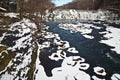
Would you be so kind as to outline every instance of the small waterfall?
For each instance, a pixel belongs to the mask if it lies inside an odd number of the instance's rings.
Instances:
[[[51,20],[49,21],[55,20],[53,21],[62,20],[76,20],[74,21],[81,20],[100,20],[104,21],[113,20],[111,21],[116,20],[118,20],[118,15],[113,13],[110,11],[104,11],[98,10],[94,11],[90,10],[92,11],[88,10],[77,10],[71,9],[69,10],[56,10],[52,12],[50,12],[48,11],[45,17],[45,20],[49,20],[47,21]]]

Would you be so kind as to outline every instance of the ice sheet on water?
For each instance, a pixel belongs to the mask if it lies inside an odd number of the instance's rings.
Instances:
[[[96,66],[98,67],[94,67],[94,72],[98,75],[106,76],[107,73],[106,73],[104,68],[100,67]]]
[[[58,46],[58,49],[65,49],[70,47],[70,45],[68,41],[62,41],[62,45]]]
[[[80,53],[74,48],[76,47],[71,47],[70,49],[69,47],[67,51],[73,53]]]
[[[55,68],[52,70],[53,77],[52,75],[53,79],[59,80],[59,76],[61,76],[62,80],[67,80],[65,79],[73,80],[77,79],[78,80],[90,80],[90,75],[83,71],[79,70],[80,64],[81,60],[80,62],[80,57],[78,56],[69,56],[71,57],[66,57],[63,61],[61,67]]]
[[[92,76],[92,79],[95,80],[104,80],[106,79],[102,79],[95,76]]]
[[[108,26],[106,30],[108,30],[104,32],[108,34],[105,34],[104,37],[108,39],[106,40],[101,40],[100,43],[104,43],[110,46],[116,47],[111,50],[118,52],[116,53],[120,54],[120,29],[119,28],[111,27],[113,26]],[[101,32],[101,34],[102,34],[102,33]]]
[[[85,70],[86,70],[91,66],[87,63],[81,63],[80,65],[80,69]]]
[[[95,38],[91,35],[87,35],[92,32],[91,26],[92,27],[96,28],[96,27],[90,24],[84,24],[80,23],[76,24],[72,24],[64,23],[65,24],[62,23],[58,25],[60,26],[59,27],[66,30],[70,30],[71,34],[72,33],[80,32],[85,38],[91,39]],[[100,28],[99,27],[99,29],[100,29]]]
[[[41,50],[43,48],[49,48],[51,43],[49,42],[43,42],[41,46]]]
[[[52,60],[53,60],[57,61],[65,58],[66,57],[66,53],[62,50],[58,50],[56,53],[52,53],[52,55],[48,57],[51,59]]]
[[[67,48],[67,45],[63,48],[59,49],[56,49],[58,50],[54,53],[53,53],[49,56],[48,57],[52,60],[53,60],[57,61],[62,59],[63,61],[61,65],[61,67],[53,68],[52,71],[52,75],[51,77],[47,77],[45,71],[44,72],[44,67],[40,64],[39,57],[37,57],[36,64],[36,68],[34,73],[35,79],[35,80],[39,79],[44,80],[67,80],[65,79],[73,80],[77,79],[80,80],[87,79],[85,80],[90,80],[90,75],[83,71],[80,71],[83,70],[87,70],[89,68],[89,64],[85,63],[82,62],[85,62],[85,59],[79,56],[71,56],[67,57],[67,54],[65,50],[65,47]],[[60,47],[61,44],[63,44],[63,42],[68,42],[66,43],[69,44],[69,42],[67,41],[65,41],[61,40],[61,39],[58,34],[54,34],[55,37],[53,39],[53,43],[54,43]],[[40,55],[40,51],[41,47],[43,44],[39,44],[38,42],[39,49],[38,47],[38,53],[37,51],[38,56]],[[74,52],[78,52],[77,53],[79,52],[73,47],[69,48],[68,49],[72,49],[76,50]],[[49,35],[48,33],[46,36]],[[68,47],[70,47],[69,45]],[[72,52],[74,51],[72,50]],[[65,43],[64,43],[65,44],[67,44]],[[81,70],[80,69],[81,67]],[[40,75],[42,76],[39,76]]]
[[[1,78],[0,76],[0,80],[13,80],[14,78],[14,76],[9,74],[7,73],[9,72],[5,73]]]
[[[111,80],[120,80],[120,74],[116,73],[112,75]]]

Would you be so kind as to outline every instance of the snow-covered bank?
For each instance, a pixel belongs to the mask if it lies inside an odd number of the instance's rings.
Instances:
[[[72,20],[74,21],[79,20],[77,21],[82,20],[97,20],[108,21],[119,20],[118,17],[118,15],[113,13],[109,11],[102,11],[100,10],[96,11],[82,10],[77,10],[71,9],[69,10],[56,10],[52,12],[48,12],[47,10],[46,16],[46,20],[55,20],[53,21],[62,20]]]
[[[23,80],[27,80],[27,74],[30,69],[30,67],[29,66],[32,60],[31,57],[33,53],[34,49],[35,45],[34,47],[34,42],[31,41],[33,40],[32,36],[36,30],[37,28],[35,24],[33,23],[28,19],[23,19],[22,21],[18,22],[15,23],[5,27],[7,28],[5,29],[8,29],[8,32],[3,33],[2,37],[1,38],[0,44],[3,44],[3,41],[5,46],[7,46],[7,49],[5,51],[7,54],[16,55],[12,57],[8,64],[5,68],[4,70],[0,71],[0,80],[17,80],[21,79]],[[3,53],[2,55],[6,58],[6,57]],[[11,45],[10,46],[6,44],[10,44],[11,42]],[[9,41],[10,40],[13,39],[12,41]],[[11,51],[11,53],[8,52]],[[5,41],[7,41],[7,42],[4,42]],[[28,50],[26,51],[23,50]],[[11,36],[13,37],[10,37]],[[8,38],[9,36],[9,39]]]

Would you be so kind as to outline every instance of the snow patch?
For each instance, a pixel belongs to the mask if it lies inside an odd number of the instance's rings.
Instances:
[[[18,14],[19,13],[5,13],[4,16],[7,16],[11,18],[16,18]]]

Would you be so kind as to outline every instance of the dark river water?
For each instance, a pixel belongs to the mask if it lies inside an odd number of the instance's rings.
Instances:
[[[86,62],[90,64],[90,67],[86,72],[90,74],[91,75],[95,75],[95,73],[93,71],[93,67],[98,66],[99,66],[103,67],[106,71],[107,75],[105,77],[106,80],[110,80],[110,77],[115,73],[119,73],[120,75],[120,55],[119,55],[114,51],[110,50],[115,47],[109,46],[108,45],[98,42],[104,38],[102,34],[99,34],[99,32],[107,31],[106,30],[106,26],[102,25],[105,23],[101,24],[97,24],[91,23],[89,24],[93,24],[98,27],[101,27],[101,29],[97,30],[99,29],[91,28],[93,29],[91,33],[89,34],[95,37],[93,38],[95,39],[89,39],[84,37],[80,32],[74,33],[70,33],[70,30],[65,30],[58,27],[58,24],[59,26],[60,22],[46,22],[46,25],[49,26],[48,32],[52,32],[58,34],[60,35],[58,36],[60,36],[62,40],[67,41],[69,42],[71,46],[75,47],[79,52],[79,54],[73,54],[67,53],[67,56],[75,55],[80,56],[86,59]],[[41,61],[41,63],[44,67],[47,75],[50,76],[52,75],[51,72],[52,69],[61,65],[62,60],[57,62],[50,60],[47,56],[49,55],[57,49],[49,49],[51,48],[47,49],[47,48],[43,50],[42,49],[40,57]],[[111,58],[112,56],[112,60]],[[100,75],[99,77],[101,77]],[[42,54],[43,53],[45,54]]]

